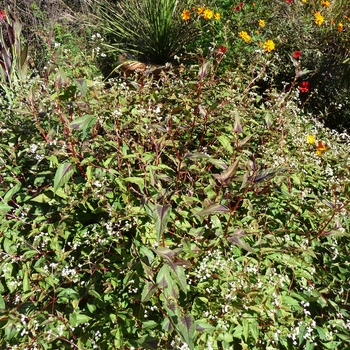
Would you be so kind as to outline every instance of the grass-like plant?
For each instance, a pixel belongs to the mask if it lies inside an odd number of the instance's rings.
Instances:
[[[0,83],[5,90],[7,85],[11,86],[15,80],[22,81],[27,78],[28,66],[28,46],[24,44],[21,36],[22,24],[17,20],[11,18],[5,11],[1,10],[0,13],[0,43],[1,47],[0,58]]]
[[[179,12],[179,5],[177,0],[145,0],[139,1],[133,0],[129,1],[125,0],[118,1],[113,7],[109,1],[99,0],[97,2],[99,9],[99,26],[103,26],[103,30],[110,40],[110,44],[106,46],[110,52],[125,53],[133,55],[137,59],[147,63],[164,64],[173,60],[175,55],[180,53],[184,48],[185,44],[194,39],[195,31],[193,27],[185,21],[181,20]]]

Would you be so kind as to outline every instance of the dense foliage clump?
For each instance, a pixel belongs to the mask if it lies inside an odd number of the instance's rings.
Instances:
[[[124,23],[125,37],[119,32],[117,52],[125,53],[123,61],[108,50],[114,45],[112,27],[118,29],[119,17],[112,17],[101,1],[90,3],[95,12],[85,17],[87,2],[82,6],[76,1],[70,8],[58,6],[61,14],[76,11],[75,22],[62,22],[63,15],[50,25],[40,22],[44,46],[39,49],[27,38],[29,16],[27,12],[9,13],[5,7],[0,13],[2,30],[0,64],[0,184],[0,347],[6,349],[343,349],[350,347],[349,282],[350,138],[348,134],[326,128],[321,121],[335,115],[324,111],[338,100],[323,100],[322,84],[331,70],[330,90],[345,91],[348,85],[339,78],[348,68],[346,44],[350,24],[346,16],[350,6],[343,2],[279,1],[273,12],[266,1],[236,3],[218,1],[177,3],[164,0],[156,13],[183,28],[193,28],[193,41],[174,45],[163,63],[152,59],[137,45],[145,34],[152,49],[159,48],[157,18],[144,16],[135,42],[130,41],[132,22]],[[140,1],[138,16],[143,16],[154,5],[151,0]],[[131,8],[122,1],[115,8],[126,16]],[[114,70],[103,76],[100,69],[104,61]],[[38,19],[48,9],[33,6]],[[173,31],[166,39],[173,44],[177,41]]]

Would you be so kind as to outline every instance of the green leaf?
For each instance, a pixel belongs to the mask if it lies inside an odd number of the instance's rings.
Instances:
[[[0,215],[3,215],[10,211],[12,208],[12,207],[3,203],[0,203]]]
[[[3,200],[6,204],[9,200],[11,200],[14,194],[18,192],[21,188],[21,184],[18,183],[14,186],[8,191],[6,193],[4,196]]]
[[[155,220],[156,231],[157,235],[157,241],[160,242],[161,238],[167,227],[171,212],[171,205],[166,205],[162,206],[157,204],[153,213],[153,216]]]
[[[143,178],[135,177],[128,177],[124,179],[125,181],[133,183],[137,185],[138,185],[138,186],[143,193],[144,185],[145,187],[144,183],[144,179]]]
[[[79,90],[84,98],[86,97],[87,91],[87,83],[86,79],[76,79],[75,81]]]
[[[218,138],[218,140],[224,148],[225,149],[230,153],[233,153],[233,148],[231,144],[231,139],[229,138],[225,135],[220,135]]]
[[[193,317],[192,315],[188,315],[184,317],[179,317],[177,325],[175,322],[175,325],[184,341],[185,341],[190,349],[194,349],[193,339],[195,334],[195,326],[194,322]]]
[[[30,290],[31,290],[31,288],[29,276],[29,272],[27,267],[24,267],[23,270],[24,270],[23,283],[23,291],[26,292]]]
[[[89,322],[92,318],[89,316],[79,313],[75,311],[71,313],[70,313],[69,317],[71,326],[75,327],[81,324]]]
[[[9,239],[5,237],[3,241],[3,248],[4,250],[7,254],[12,255],[16,253],[17,249],[16,244],[12,241]]]
[[[146,282],[144,286],[143,290],[141,294],[141,302],[147,302],[154,294],[158,289],[156,284],[155,284],[151,282]]]
[[[63,163],[61,164],[60,164],[56,172],[54,179],[54,192],[56,193],[57,190],[68,182],[75,170],[75,166],[70,163]]]
[[[2,296],[0,294],[0,310],[5,310],[6,306],[5,302]]]
[[[39,203],[48,203],[54,199],[52,198],[51,198],[47,195],[49,193],[47,192],[46,192],[47,194],[44,193],[42,193],[39,195],[29,200],[31,201]]]
[[[203,321],[195,321],[196,331],[205,333],[209,333],[215,331],[216,327]]]
[[[185,271],[183,267],[172,263],[169,263],[170,267],[171,267],[179,286],[186,295],[187,293],[187,284]]]
[[[164,293],[165,294],[167,298],[173,298],[177,299],[179,296],[179,292],[175,282],[172,276],[171,277],[171,272],[170,267],[166,264],[165,263],[159,271],[157,275],[156,281],[159,287],[159,288],[163,289]]]
[[[225,186],[229,186],[231,183],[237,171],[238,167],[239,160],[237,160],[220,174],[213,174],[214,177],[218,180],[221,185]]]
[[[88,133],[88,132],[96,122],[97,118],[94,116],[89,115],[85,115],[81,117],[76,119],[70,123],[70,125],[71,129],[76,130],[81,130],[83,131],[82,136],[83,139],[85,139]]]
[[[211,205],[210,205],[206,208],[196,213],[195,215],[202,216],[203,216],[220,213],[225,213],[229,212],[229,210],[226,206],[219,204],[213,204]]]
[[[248,319],[244,319],[243,322],[243,337],[245,341],[247,341],[249,336],[249,329],[250,323]]]
[[[236,229],[233,234],[227,237],[227,239],[228,241],[236,244],[236,245],[249,252],[255,253],[255,250],[248,245],[242,238],[246,236],[245,233],[246,232],[242,229]]]

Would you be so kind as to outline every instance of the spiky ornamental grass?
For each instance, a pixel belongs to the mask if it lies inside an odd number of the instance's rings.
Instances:
[[[191,24],[181,20],[179,8],[177,0],[145,0],[141,1],[129,0],[123,0],[113,7],[107,2],[102,0],[97,2],[100,7],[99,19],[103,22],[105,32],[109,37],[112,43],[106,45],[107,49],[112,53],[122,53],[126,52],[133,55],[138,59],[144,62],[148,62],[158,64],[164,64],[172,59],[177,54],[181,51],[185,44],[192,40],[195,33],[195,28]]]

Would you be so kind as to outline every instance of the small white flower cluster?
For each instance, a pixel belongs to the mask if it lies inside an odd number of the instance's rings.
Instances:
[[[98,33],[91,35],[91,40],[96,43],[100,43],[104,41],[104,38]],[[102,52],[103,53],[100,53],[101,49],[99,46],[97,46],[92,50],[93,54],[100,55],[102,57],[106,57],[106,54]]]

